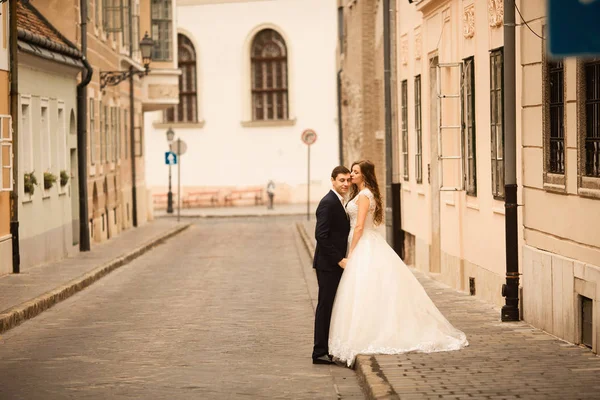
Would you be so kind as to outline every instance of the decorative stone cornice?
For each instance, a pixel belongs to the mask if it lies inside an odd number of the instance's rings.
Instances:
[[[463,36],[468,39],[472,38],[475,33],[475,10],[474,3],[464,9],[463,18]]]

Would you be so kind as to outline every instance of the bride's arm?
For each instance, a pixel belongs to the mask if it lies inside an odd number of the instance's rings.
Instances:
[[[348,258],[349,258],[361,237],[363,233],[364,229],[365,223],[369,209],[370,201],[364,194],[359,194],[357,202],[358,210],[356,226],[355,226],[353,235],[352,244],[351,242]]]

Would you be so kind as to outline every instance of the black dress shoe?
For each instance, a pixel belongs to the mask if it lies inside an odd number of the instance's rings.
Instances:
[[[313,358],[313,364],[333,364],[332,358],[328,355],[324,355],[317,358]]]

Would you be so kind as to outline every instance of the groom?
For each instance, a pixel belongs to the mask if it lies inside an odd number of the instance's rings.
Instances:
[[[319,289],[318,302],[315,318],[314,345],[312,356],[313,364],[331,364],[332,360],[328,353],[328,342],[331,314],[336,293],[346,262],[347,243],[350,227],[344,206],[344,197],[348,191],[350,184],[350,172],[345,166],[338,166],[331,173],[332,189],[319,203],[316,213],[317,220],[315,234],[317,242],[314,257],[313,266],[316,270]]]

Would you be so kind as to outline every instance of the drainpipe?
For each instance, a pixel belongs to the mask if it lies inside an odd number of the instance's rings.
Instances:
[[[77,105],[78,109],[77,120],[77,144],[78,170],[79,186],[78,184],[79,204],[80,234],[80,251],[90,251],[90,246],[88,205],[87,164],[87,86],[91,80],[93,75],[93,69],[87,59],[87,0],[80,0],[81,24],[81,45],[82,61],[86,69],[82,73],[82,79],[77,88]]]
[[[13,0],[9,2],[9,42],[10,64],[10,113],[12,120],[12,125],[13,133],[12,137],[13,153],[13,188],[10,198],[10,211],[11,215],[10,230],[12,238],[12,270],[15,274],[20,273],[19,221],[19,186],[20,188],[18,151],[19,145],[18,124],[19,116],[18,67],[18,47],[17,24],[17,2]]]
[[[138,227],[137,212],[137,201],[136,178],[135,129],[134,125],[135,121],[134,109],[135,111],[134,87],[133,66],[129,66],[129,80],[130,94],[129,99],[130,107],[130,111],[129,115],[130,119],[130,147],[132,191],[132,219],[133,227]],[[133,38],[133,23],[129,23],[129,35],[130,39],[129,54],[131,59],[133,60],[133,46],[134,40],[138,41],[140,38]],[[130,16],[132,12],[133,1],[129,0],[129,4]]]
[[[343,134],[342,111],[342,82],[341,77],[342,71],[340,70],[337,75],[337,89],[338,123],[338,132],[339,154],[339,165],[344,165],[343,142]]]
[[[504,118],[505,140],[505,239],[506,265],[506,282],[502,288],[502,294],[505,298],[505,304],[502,308],[501,315],[501,321],[519,321],[519,274],[518,251],[518,225],[517,202],[516,155],[516,55],[515,24],[515,0],[505,0],[504,29]]]
[[[392,187],[393,175],[392,122],[392,99],[391,76],[391,58],[392,54],[391,43],[391,15],[390,0],[383,0],[383,20],[384,47],[383,51],[384,61],[384,92],[385,114],[385,138],[386,192],[386,197],[385,201],[386,205],[385,214],[387,240],[393,247],[395,228],[395,223],[393,209],[393,194]]]

